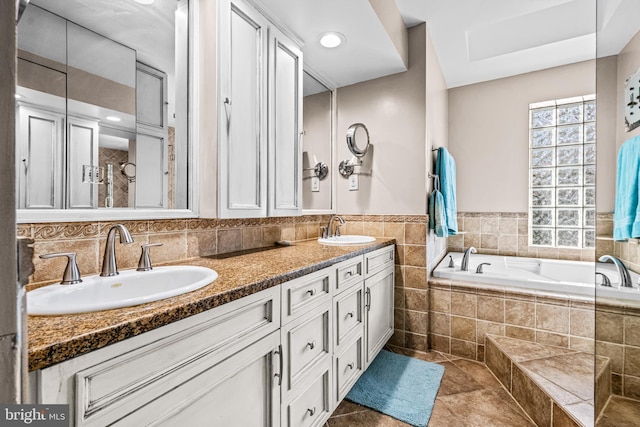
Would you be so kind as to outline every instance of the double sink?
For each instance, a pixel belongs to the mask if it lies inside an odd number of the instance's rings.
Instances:
[[[157,267],[145,271],[127,270],[105,277],[98,275],[84,277],[80,283],[72,284],[58,284],[41,287],[27,293],[27,311],[29,315],[58,315],[84,313],[133,306],[176,296],[199,289],[217,280],[218,272],[206,267],[184,265]],[[344,235],[317,239],[320,244],[334,246],[367,244],[375,241],[375,237],[355,235]]]

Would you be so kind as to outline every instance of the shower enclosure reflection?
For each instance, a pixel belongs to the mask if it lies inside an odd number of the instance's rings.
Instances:
[[[187,103],[188,1],[156,2],[151,5],[101,0],[32,0],[18,22],[18,71],[16,93],[17,121],[16,132],[18,209],[26,211],[40,210],[121,208],[187,209]]]
[[[612,21],[629,33],[628,43],[611,52],[607,44],[607,25],[597,34],[597,49],[599,53],[597,63],[597,107],[598,111],[597,146],[597,216],[596,259],[607,255],[616,256],[631,272],[640,273],[640,257],[638,239],[629,239],[625,241],[613,241],[613,213],[615,204],[617,156],[621,146],[627,139],[640,134],[639,127],[628,132],[625,125],[625,105],[629,101],[625,89],[625,81],[640,68],[640,36],[637,17],[640,12],[630,13],[627,2],[617,9],[615,14],[605,17],[605,11],[599,10],[598,20],[608,22],[610,28]],[[597,383],[596,391],[596,417],[601,409],[606,408],[600,422],[606,424],[613,410],[621,414],[640,412],[640,341],[637,337],[637,327],[640,323],[640,305],[638,300],[607,297],[607,288],[602,286],[606,281],[599,277],[596,281],[595,344],[596,355],[606,357],[610,360],[611,374],[610,398],[604,382]],[[625,20],[624,15],[636,17],[634,21],[626,20],[624,26],[618,25]],[[618,286],[620,281],[613,272],[612,286]],[[638,283],[631,283],[636,288]]]

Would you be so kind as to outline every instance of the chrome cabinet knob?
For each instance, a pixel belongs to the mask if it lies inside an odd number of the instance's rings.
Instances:
[[[312,350],[315,348],[316,343],[315,341],[311,341],[313,342],[307,343],[307,345],[311,351]]]
[[[311,289],[307,291],[307,294],[311,295],[309,296],[314,296],[316,294],[316,290],[315,289]]]

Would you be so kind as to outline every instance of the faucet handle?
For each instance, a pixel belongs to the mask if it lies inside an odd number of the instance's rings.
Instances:
[[[142,250],[140,258],[138,264],[137,271],[147,271],[152,270],[151,260],[149,254],[149,247],[163,246],[163,243],[154,243],[150,244],[142,244],[141,246]]]
[[[328,226],[320,226],[322,233],[322,238],[324,239],[328,238]]]
[[[338,237],[341,235],[340,232],[340,227],[344,224],[339,223],[337,225],[336,223],[335,232],[335,236]]]
[[[482,274],[484,273],[483,268],[484,265],[491,265],[491,263],[481,263],[477,266],[476,271],[477,274]]]
[[[65,252],[63,253],[52,253],[40,255],[40,259],[47,259],[66,256],[68,259],[66,267],[64,271],[62,280],[59,284],[67,285],[81,283],[82,281],[80,272],[77,264],[75,252]]]

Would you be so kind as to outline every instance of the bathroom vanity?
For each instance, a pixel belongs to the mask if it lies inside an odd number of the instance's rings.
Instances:
[[[203,289],[165,300],[134,307],[77,315],[29,318],[30,380],[32,399],[38,403],[69,403],[73,426],[131,425],[302,426],[321,426],[393,333],[394,265],[394,241],[378,239],[373,244],[356,246],[326,247],[314,241],[300,242],[293,246],[224,259],[198,258],[188,263],[213,268],[219,273],[219,279]]]

